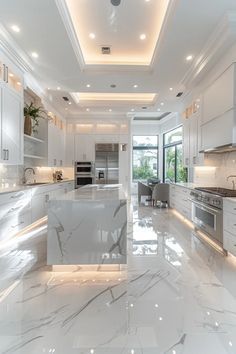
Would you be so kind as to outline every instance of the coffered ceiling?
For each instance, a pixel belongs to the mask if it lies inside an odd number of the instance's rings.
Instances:
[[[114,8],[109,0],[1,0],[0,23],[0,43],[20,62],[25,64],[38,81],[49,100],[67,118],[99,113],[106,116],[119,114],[147,112],[159,114],[181,110],[181,98],[175,97],[179,91],[188,92],[199,79],[209,71],[211,64],[211,45],[218,44],[214,57],[215,62],[233,41],[218,41],[223,29],[225,33],[230,33],[228,23],[236,18],[225,16],[227,12],[234,13],[236,6],[235,0],[214,0],[214,5],[212,1],[200,0],[121,0],[120,6]],[[111,47],[111,54],[101,54],[101,46]],[[77,99],[73,92],[78,96],[82,93],[86,99]],[[14,31],[12,25],[18,26],[21,31]],[[62,96],[67,96],[69,101],[62,100]],[[149,102],[146,95],[153,95]],[[145,39],[140,39],[140,35],[145,35]],[[191,60],[185,60],[191,55]]]

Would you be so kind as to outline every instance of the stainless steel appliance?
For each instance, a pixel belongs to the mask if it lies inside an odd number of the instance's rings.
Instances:
[[[209,236],[222,245],[223,243],[223,197],[236,197],[236,191],[222,188],[212,187],[200,187],[195,189],[189,194],[191,195],[192,209],[192,220],[195,226],[199,229],[207,233]]]
[[[88,161],[90,162],[81,161],[83,162],[77,161],[75,163],[75,188],[78,188],[85,185],[90,184],[94,184],[95,182],[95,166],[94,162]]]
[[[98,143],[95,147],[95,166],[96,184],[119,184],[119,144],[108,143],[104,144]]]

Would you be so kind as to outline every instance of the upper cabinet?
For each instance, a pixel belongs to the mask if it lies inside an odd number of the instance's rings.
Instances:
[[[55,115],[50,122],[49,120],[48,127],[48,166],[53,167],[60,167],[65,166],[65,136],[66,132],[65,128],[65,123],[57,117]]]
[[[203,107],[201,123],[201,146],[200,150],[209,150],[221,146],[232,144],[233,140],[233,130],[236,125],[235,96],[235,85],[236,81],[235,64],[233,64],[225,70],[203,93]]]
[[[0,142],[1,152],[0,159],[3,164],[23,164],[23,76],[18,69],[14,67],[14,65],[7,60],[0,54],[0,127],[1,135]]]
[[[192,167],[204,164],[203,163],[203,155],[199,153],[201,142],[200,128],[201,120],[201,108],[202,110],[201,102],[201,98],[197,98],[192,104],[184,113],[183,122],[183,147],[184,159],[183,159],[185,167]]]

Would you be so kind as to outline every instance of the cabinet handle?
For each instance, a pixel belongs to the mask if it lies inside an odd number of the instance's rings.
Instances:
[[[7,160],[7,149],[3,149],[3,160]]]
[[[9,150],[8,149],[6,150],[7,154],[7,160],[9,160]]]
[[[15,211],[23,207],[21,206],[23,205],[21,205],[17,207],[13,207],[6,213],[9,214],[10,214]]]
[[[194,155],[193,160],[193,164],[196,164],[196,157]]]
[[[188,165],[189,165],[189,159],[187,157],[185,160],[185,164]]]
[[[45,196],[45,202],[47,203],[49,200],[49,195],[47,193]]]
[[[60,160],[60,166],[62,166],[62,160]]]
[[[54,166],[56,166],[56,159],[54,159]]]

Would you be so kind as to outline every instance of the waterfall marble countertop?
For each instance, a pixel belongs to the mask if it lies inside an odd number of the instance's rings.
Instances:
[[[121,185],[87,185],[50,201],[48,205],[48,226],[47,249],[47,265],[81,265],[126,264],[127,260],[126,244],[127,242],[127,201]]]
[[[50,181],[42,182],[36,182],[36,184],[22,184],[9,186],[0,188],[0,195],[3,194],[14,192],[17,192],[31,189],[45,186],[50,185],[55,185],[63,183],[70,182],[74,181],[74,179],[67,179],[65,178],[64,180],[56,182]]]

